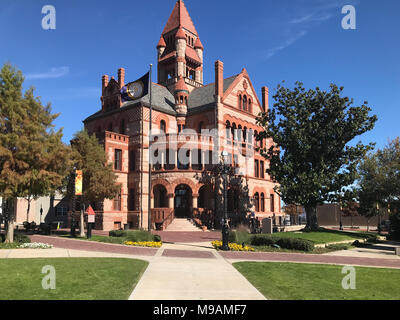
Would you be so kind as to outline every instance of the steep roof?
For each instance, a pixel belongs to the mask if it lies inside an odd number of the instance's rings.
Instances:
[[[182,27],[194,34],[198,36],[198,34],[194,26],[193,22],[183,1],[182,0],[178,0],[175,5],[175,6],[167,23],[163,31],[163,35],[177,28]]]
[[[166,87],[153,83],[152,84],[152,104],[154,109],[158,111],[173,115],[177,115],[174,109],[175,103],[175,98]],[[90,116],[82,122],[87,122],[104,116],[118,112],[127,108],[142,104],[146,105],[150,105],[150,93],[140,99],[133,101],[129,101],[124,103],[120,108],[112,110],[108,112],[103,113],[101,110]]]
[[[194,89],[189,96],[188,101],[188,110],[191,112],[202,109],[214,104],[215,100],[214,98],[215,92],[215,83],[214,83],[198,88]],[[236,75],[231,77],[224,80],[223,84],[223,88],[224,92],[229,88],[238,76]]]

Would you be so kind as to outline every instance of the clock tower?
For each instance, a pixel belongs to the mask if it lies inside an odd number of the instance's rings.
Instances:
[[[189,91],[203,86],[203,47],[198,34],[190,16],[182,0],[178,0],[166,25],[163,31],[157,46],[158,54],[158,83],[167,87],[172,92],[174,92],[178,80],[182,77]]]

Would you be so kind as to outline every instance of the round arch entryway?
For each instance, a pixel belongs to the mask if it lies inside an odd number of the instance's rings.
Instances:
[[[192,189],[188,186],[184,184],[183,184],[176,186],[175,193],[175,199],[174,203],[175,215],[176,218],[191,218],[192,212],[192,203],[193,199],[192,194]]]

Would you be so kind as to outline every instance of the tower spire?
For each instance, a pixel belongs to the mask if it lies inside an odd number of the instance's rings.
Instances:
[[[203,53],[204,49],[196,29],[185,5],[182,0],[177,0],[170,16],[165,26],[157,46],[158,54],[158,83],[168,87],[172,93],[178,80],[181,76],[191,92],[194,88],[203,86]]]

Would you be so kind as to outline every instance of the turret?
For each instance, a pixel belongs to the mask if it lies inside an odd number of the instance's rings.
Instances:
[[[185,60],[186,52],[186,48],[187,44],[186,39],[186,35],[182,28],[180,27],[177,32],[175,36],[175,40],[177,56],[176,60],[177,62],[177,76],[178,78],[182,76],[182,77],[186,76],[185,74],[185,70],[186,58]]]
[[[185,83],[184,78],[180,76],[177,83],[176,84],[174,93],[175,99],[175,109],[178,115],[178,117],[186,117],[187,113],[187,107],[189,92],[188,88]]]

